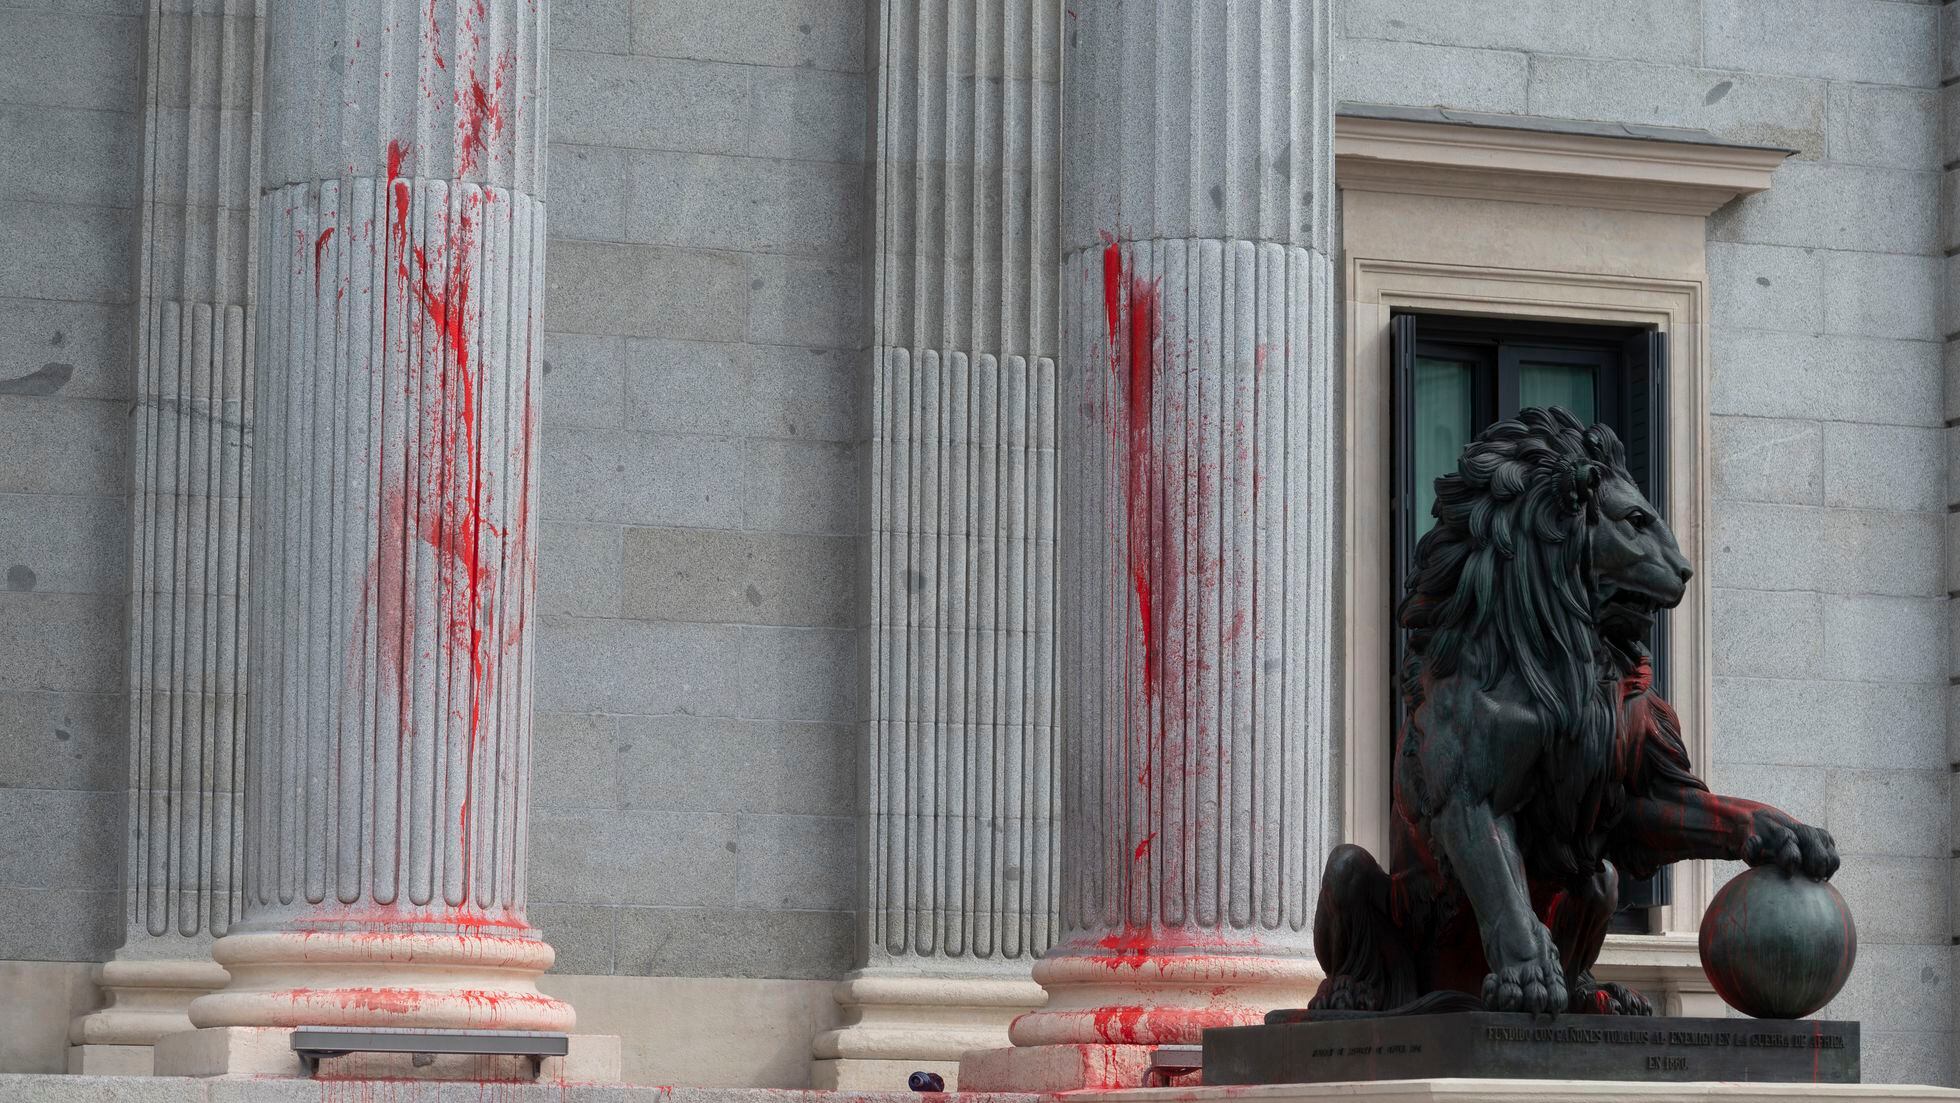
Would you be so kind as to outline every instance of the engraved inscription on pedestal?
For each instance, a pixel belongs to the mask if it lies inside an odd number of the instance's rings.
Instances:
[[[1207,1030],[1204,1039],[1204,1082],[1208,1085],[1394,1080],[1440,1077],[1644,1081],[1714,1081],[1790,1083],[1859,1083],[1860,1024],[1846,1021],[1602,1016],[1563,1016],[1555,1020],[1527,1015],[1472,1012],[1295,1023]]]

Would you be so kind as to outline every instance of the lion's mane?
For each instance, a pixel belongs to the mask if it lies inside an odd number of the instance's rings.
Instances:
[[[1574,735],[1583,718],[1574,707],[1589,697],[1600,640],[1594,617],[1587,531],[1598,519],[1593,497],[1604,470],[1627,479],[1622,442],[1604,425],[1585,427],[1564,410],[1527,408],[1516,419],[1493,424],[1464,450],[1456,472],[1436,479],[1435,524],[1417,545],[1414,569],[1398,615],[1410,634],[1410,656],[1418,674],[1433,679],[1467,672],[1488,690],[1514,672],[1557,731]],[[1420,676],[1406,684],[1419,692]]]
[[[1595,492],[1611,475],[1628,479],[1622,443],[1605,425],[1583,426],[1565,410],[1529,408],[1489,428],[1465,449],[1456,472],[1436,479],[1435,525],[1421,540],[1398,617],[1411,634],[1402,677],[1408,716],[1414,717],[1429,686],[1452,675],[1470,678],[1489,693],[1513,676],[1524,688],[1544,730],[1548,752],[1540,757],[1541,791],[1552,798],[1534,809],[1530,848],[1560,872],[1577,874],[1599,861],[1578,825],[1617,811],[1600,808],[1599,774],[1578,767],[1579,762],[1605,763],[1618,733],[1624,660],[1605,644],[1596,624],[1588,529],[1599,521]]]

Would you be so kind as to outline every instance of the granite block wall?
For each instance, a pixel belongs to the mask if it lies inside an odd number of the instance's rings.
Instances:
[[[1883,0],[1586,0],[1514,0],[1498,6],[1463,0],[1343,0],[1337,92],[1344,99],[1706,128],[1727,139],[1795,148],[1769,192],[1728,205],[1710,220],[1714,524],[1706,572],[1714,587],[1714,761],[1705,767],[1716,786],[1769,800],[1834,831],[1846,858],[1838,881],[1861,926],[1860,968],[1828,1013],[1865,1020],[1867,1076],[1895,1081],[1950,1082],[1954,1008],[1947,730],[1947,619],[1941,536],[1947,507],[1940,339],[1956,324],[1941,312],[1939,4]]]
[[[138,111],[144,5],[138,0],[77,0],[65,3],[0,5],[0,217],[0,409],[0,749],[0,959],[94,962],[115,949],[123,933],[120,887],[127,761],[123,703],[128,581],[128,428],[133,378],[130,315],[136,272],[134,253],[141,120]]]
[[[862,0],[572,0],[554,6],[541,599],[531,915],[559,949],[558,973],[828,979],[851,969],[859,899],[858,741],[861,371],[866,359],[866,10]]]

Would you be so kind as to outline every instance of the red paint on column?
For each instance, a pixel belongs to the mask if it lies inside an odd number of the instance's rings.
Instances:
[[[334,232],[334,226],[328,226],[319,233],[314,245],[315,267],[314,287],[317,294],[319,286],[321,271],[323,267],[323,259],[324,251]]]
[[[507,53],[499,59],[492,80],[492,91],[487,91],[474,69],[469,75],[467,91],[459,87],[457,94],[458,175],[466,175],[477,168],[488,151],[487,130],[492,137],[501,133],[505,125],[504,112],[496,93],[500,93],[504,82],[505,72],[513,61]]]
[[[1125,454],[1124,491],[1126,502],[1128,570],[1138,602],[1140,630],[1144,654],[1142,678],[1146,703],[1155,700],[1161,665],[1152,599],[1151,551],[1156,537],[1153,508],[1157,460],[1151,427],[1156,373],[1155,353],[1159,331],[1157,283],[1130,274],[1126,279],[1119,245],[1111,241],[1104,250],[1104,294],[1113,368],[1125,397],[1125,426],[1119,440]]]
[[[466,658],[470,679],[460,718],[467,726],[465,785],[473,786],[472,764],[479,732],[486,675],[482,645],[488,613],[485,603],[492,585],[483,554],[486,534],[483,476],[476,381],[470,360],[469,300],[473,273],[469,262],[474,243],[475,219],[472,197],[455,210],[453,224],[442,225],[438,255],[432,260],[421,246],[412,250],[417,270],[414,289],[423,324],[435,327],[439,349],[436,410],[422,410],[425,444],[434,441],[433,457],[424,452],[424,500],[434,503],[432,512],[420,518],[420,538],[438,551],[441,573],[439,638],[443,659]],[[467,876],[470,796],[467,787],[458,813]]]
[[[383,311],[383,341],[391,364],[400,365],[388,384],[403,388],[419,449],[412,466],[399,456],[390,458],[380,490],[381,538],[362,596],[364,617],[371,607],[382,630],[379,660],[402,705],[402,735],[411,731],[413,695],[405,654],[414,635],[414,598],[407,591],[408,557],[417,541],[437,552],[437,578],[416,580],[436,590],[439,671],[466,664],[467,683],[446,692],[451,717],[462,722],[467,734],[458,826],[464,858],[463,881],[467,887],[475,755],[490,677],[482,643],[499,638],[492,605],[504,536],[486,517],[485,457],[478,402],[481,365],[471,363],[475,335],[471,315],[475,237],[481,216],[479,197],[462,192],[431,226],[417,226],[411,181],[402,177],[409,150],[393,140],[387,154],[389,297],[410,303],[407,334],[387,333],[393,311]],[[433,345],[433,358],[417,351],[421,343]]]
[[[1121,244],[1105,234],[1103,289],[1111,372],[1118,399],[1107,423],[1113,446],[1119,455],[1125,525],[1123,569],[1135,598],[1141,655],[1137,676],[1143,700],[1141,767],[1136,774],[1138,788],[1153,802],[1159,765],[1171,761],[1163,752],[1169,730],[1181,730],[1181,672],[1166,671],[1167,633],[1179,626],[1182,567],[1159,500],[1167,494],[1183,495],[1185,489],[1166,474],[1164,448],[1154,435],[1162,334],[1161,289],[1157,281],[1126,271]],[[1149,854],[1154,833],[1135,844],[1134,861]],[[1169,407],[1182,405],[1175,382],[1164,396]],[[1126,703],[1125,731],[1136,732],[1136,718],[1128,715]],[[1178,857],[1175,848],[1165,853],[1168,861]],[[1164,349],[1161,358],[1167,361],[1175,350]],[[1164,697],[1167,687],[1175,700]]]

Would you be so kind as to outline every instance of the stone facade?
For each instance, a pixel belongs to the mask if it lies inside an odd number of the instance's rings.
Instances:
[[[861,771],[860,574],[866,318],[868,5],[854,2],[570,4],[552,12],[553,59],[540,607],[535,917],[570,972],[835,979],[855,965]]]
[[[1034,787],[993,806],[964,801],[1058,770],[1056,652],[1040,602],[964,621],[944,577],[969,594],[1029,594],[1058,576],[1050,419],[1068,416],[1062,253],[1101,246],[1062,224],[1061,58],[1080,13],[1055,0],[564,0],[551,9],[541,421],[528,918],[558,952],[544,989],[585,1009],[630,999],[779,1000],[769,1060],[679,1067],[652,1042],[626,1042],[630,1075],[809,1084],[812,1041],[860,1012],[825,995],[831,981],[962,971],[1022,986],[995,1009],[1028,999],[1027,960],[1059,936],[1058,799]],[[1725,206],[1708,223],[1712,435],[1713,781],[1830,827],[1848,856],[1840,884],[1861,922],[1861,965],[1831,1013],[1865,1020],[1869,1078],[1953,1083],[1953,698],[1948,593],[1960,590],[1948,473],[1959,313],[1948,287],[1960,121],[1960,22],[1945,4],[1889,0],[1422,0],[1331,0],[1331,99],[1701,128],[1725,139],[1795,149],[1768,192]],[[220,881],[229,778],[185,787],[151,708],[170,693],[199,694],[198,754],[216,754],[237,687],[222,648],[189,666],[205,685],[145,681],[227,615],[240,590],[179,580],[190,566],[229,578],[223,551],[193,552],[188,514],[163,516],[196,496],[214,533],[243,531],[226,472],[247,473],[248,442],[220,415],[251,374],[248,232],[220,231],[256,200],[251,110],[261,79],[251,5],[70,0],[0,9],[0,439],[0,571],[0,961],[95,964],[165,928],[196,945],[236,916]],[[45,993],[46,1019],[80,1013],[76,968],[23,964],[0,971],[9,989]],[[1136,240],[1284,236],[1142,222],[1153,192],[1123,206]],[[1023,529],[981,512],[983,469],[1021,489]],[[60,1036],[0,1051],[5,1070],[61,1068]],[[198,796],[196,825],[158,831],[152,797],[169,790]],[[179,424],[215,463],[199,469],[161,443]],[[163,347],[188,347],[210,376],[169,377]],[[1328,212],[1307,252],[1335,255],[1339,221]],[[969,674],[990,664],[1022,679],[989,693]],[[899,468],[950,489],[928,504]]]
[[[1343,99],[1703,128],[1727,139],[1796,149],[1769,192],[1728,205],[1711,219],[1709,236],[1714,486],[1711,561],[1701,566],[1714,584],[1714,785],[1763,798],[1834,832],[1847,858],[1838,882],[1860,923],[1859,969],[1829,1014],[1862,1018],[1875,1079],[1951,1083],[1953,987],[1946,606],[1952,583],[1941,565],[1947,485],[1940,341],[1956,324],[1942,309],[1941,169],[1941,5],[1887,2],[1750,4],[1747,0],[1689,0],[1577,6],[1552,0],[1502,4],[1341,0],[1343,51],[1335,78]]]

